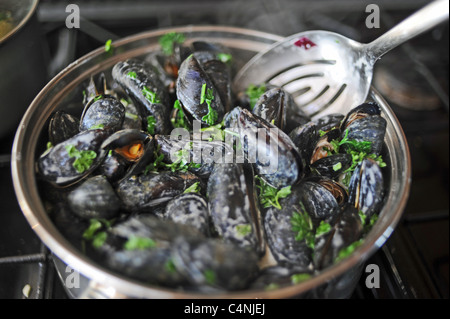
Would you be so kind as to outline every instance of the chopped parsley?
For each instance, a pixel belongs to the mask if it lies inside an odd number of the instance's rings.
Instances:
[[[173,163],[169,164],[164,164],[165,166],[173,172],[180,171],[185,172],[191,168],[200,168],[202,164],[198,163],[199,164],[195,163],[189,161],[190,154],[189,150],[185,149],[182,149],[174,153],[176,157],[176,159]]]
[[[92,164],[94,159],[97,157],[97,153],[94,151],[80,151],[73,145],[66,145],[65,148],[70,158],[75,158],[75,160],[72,165],[79,173],[83,173],[90,168]]]
[[[152,135],[156,134],[155,133],[155,130],[156,120],[154,116],[148,116],[147,119],[147,132]]]
[[[235,228],[236,232],[241,236],[244,237],[251,233],[252,232],[252,228],[250,224],[239,224],[241,225],[236,225]]]
[[[295,234],[295,240],[300,241],[305,240],[307,246],[313,249],[315,245],[315,234],[314,229],[311,218],[305,210],[303,205],[301,204],[302,208],[302,212],[294,211],[291,218],[291,222],[292,230]]]
[[[214,271],[209,269],[207,270],[205,270],[203,274],[206,282],[211,285],[214,285],[216,282],[216,275]]]
[[[142,93],[147,100],[151,103],[161,103],[161,102],[158,97],[156,93],[152,91],[146,86],[144,86],[142,90]]]
[[[339,171],[342,167],[342,163],[340,162],[337,163],[332,166],[332,167],[334,171]]]
[[[210,126],[215,124],[218,118],[218,116],[217,112],[213,109],[211,105],[213,100],[214,100],[214,97],[212,89],[207,88],[206,83],[202,85],[200,105],[206,102],[208,106],[208,111],[207,115],[203,116],[202,119],[206,124],[210,125]]]
[[[165,270],[170,273],[175,273],[176,271],[176,267],[174,262],[172,258],[169,258],[165,264],[164,265]]]
[[[195,183],[188,188],[183,192],[184,194],[191,193],[200,193],[201,190],[200,183],[201,182],[197,182]]]
[[[338,262],[344,259],[349,256],[363,243],[363,239],[361,239],[356,241],[344,248],[340,249],[336,258],[336,262]]]
[[[156,247],[156,243],[153,239],[145,237],[135,236],[133,235],[128,238],[124,245],[124,249],[129,250],[142,250]]]
[[[137,75],[136,72],[132,71],[131,71],[127,73],[127,76],[133,79],[136,79]]]
[[[104,124],[97,124],[92,126],[88,129],[92,130],[99,129],[104,129],[105,125],[104,127]]]
[[[219,53],[218,52],[217,57],[221,62],[226,63],[230,63],[232,60],[232,56],[231,54],[223,53]]]
[[[293,274],[291,277],[291,280],[292,284],[297,284],[305,281],[312,277],[311,276],[311,275],[307,273],[301,273],[297,274]]]
[[[331,231],[331,225],[328,223],[322,220],[317,228],[315,232],[315,236],[316,238],[328,233],[329,232]]]
[[[174,51],[174,44],[176,43],[180,44],[184,43],[186,38],[183,34],[175,32],[169,32],[159,38],[159,43],[164,54],[168,56],[172,55]]]
[[[250,108],[253,109],[255,106],[259,98],[266,92],[267,88],[265,84],[260,85],[258,86],[251,84],[246,90],[246,92],[245,92],[249,99],[250,104]]]
[[[327,149],[330,156],[333,152],[338,154],[341,146],[346,145],[345,152],[352,156],[352,163],[350,167],[344,171],[345,176],[342,181],[344,185],[348,186],[351,178],[351,174],[362,161],[367,158],[370,158],[376,161],[380,168],[386,167],[386,164],[383,160],[381,155],[377,156],[371,153],[372,142],[368,141],[361,141],[351,140],[348,138],[349,130],[346,130],[344,137],[340,140],[332,140],[330,143],[333,149],[332,151]],[[333,170],[337,171],[342,168],[342,166],[338,167],[340,163],[338,163],[333,166]]]
[[[84,231],[82,235],[83,239],[90,241],[91,241],[92,246],[95,248],[100,248],[105,242],[107,238],[107,234],[106,231],[102,230],[102,229],[111,227],[112,221],[110,221],[102,219],[90,219],[90,224],[88,228]]]
[[[108,39],[105,43],[105,44],[104,48],[105,52],[110,53],[112,53],[113,49],[112,43],[112,39]]]
[[[173,107],[176,111],[177,109],[175,116],[171,118],[171,122],[173,127],[176,128],[180,128],[189,129],[188,123],[186,122],[183,109],[179,100],[176,100]]]
[[[258,182],[259,185],[255,186],[259,189],[259,197],[261,205],[265,208],[267,208],[272,206],[280,210],[282,209],[278,199],[285,198],[291,194],[291,186],[287,186],[279,190],[265,182],[262,178],[256,175],[255,178]]]

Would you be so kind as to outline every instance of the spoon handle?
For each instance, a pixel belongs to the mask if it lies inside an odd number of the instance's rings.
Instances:
[[[373,42],[363,45],[363,50],[374,64],[379,59],[383,56],[383,55],[399,45],[415,37],[420,34],[425,32],[449,18],[449,0],[435,0],[409,17],[375,40]]]

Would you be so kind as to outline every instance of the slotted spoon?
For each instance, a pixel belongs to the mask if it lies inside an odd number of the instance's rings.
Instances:
[[[290,36],[276,43],[267,50],[256,55],[239,71],[234,80],[233,86],[237,92],[243,91],[251,84],[258,84],[267,83],[282,87],[287,91],[292,94],[299,107],[312,117],[332,113],[344,113],[354,106],[361,104],[366,100],[372,80],[374,65],[384,54],[410,39],[428,30],[447,19],[449,15],[449,0],[436,0],[424,7],[371,43],[363,44],[347,38],[338,34],[326,31],[307,31]]]

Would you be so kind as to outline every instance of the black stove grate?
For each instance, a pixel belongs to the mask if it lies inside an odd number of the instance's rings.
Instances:
[[[449,210],[448,193],[449,134],[448,117],[448,27],[447,23],[391,52],[376,65],[374,85],[388,101],[401,122],[410,147],[413,167],[413,179],[410,198],[401,222],[383,247],[368,260],[366,264],[377,264],[381,271],[381,288],[366,288],[364,274],[351,298],[362,299],[449,298],[448,222]],[[207,1],[179,1],[175,0],[155,1],[86,0],[74,1],[41,0],[38,15],[48,47],[50,77],[54,75],[72,61],[103,45],[107,39],[114,39],[151,29],[192,24],[212,24],[245,27],[283,35],[287,35],[309,29],[328,29],[345,35],[362,42],[369,42],[393,25],[428,2],[419,0],[399,1],[375,1],[381,9],[382,29],[368,30],[364,24],[366,15],[364,8],[370,2],[350,0],[332,1],[283,0],[271,1],[215,1],[213,6]],[[60,299],[68,297],[54,266],[51,252],[45,247],[29,226],[18,205],[14,193],[10,171],[11,149],[14,133],[0,140],[0,199],[3,207],[0,213],[0,298]],[[64,24],[67,14],[64,8],[71,3],[79,4],[83,18],[81,30],[68,30]],[[417,107],[407,102],[412,101],[424,101]]]

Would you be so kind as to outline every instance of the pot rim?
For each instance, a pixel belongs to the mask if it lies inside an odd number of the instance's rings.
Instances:
[[[23,28],[35,13],[39,4],[39,0],[32,0],[32,4],[30,9],[21,21],[10,31],[4,36],[0,39],[0,45],[1,45],[6,42],[16,34],[22,30]]]
[[[189,299],[194,298],[238,298],[242,299],[257,298],[286,298],[299,295],[319,286],[353,268],[362,265],[375,251],[381,247],[390,236],[400,219],[409,196],[411,177],[411,162],[409,150],[405,135],[394,113],[383,98],[372,88],[371,94],[373,99],[384,107],[387,119],[392,125],[399,143],[399,151],[403,155],[400,159],[404,170],[401,174],[402,184],[401,196],[396,197],[388,212],[385,205],[380,213],[382,217],[367,236],[362,244],[347,258],[335,264],[304,282],[270,291],[258,290],[248,290],[240,292],[231,292],[215,294],[207,294],[188,292],[178,292],[171,289],[153,286],[141,283],[111,271],[96,263],[83,254],[64,238],[48,217],[42,219],[35,211],[45,211],[37,191],[36,179],[29,177],[31,163],[26,163],[26,157],[31,155],[34,162],[35,150],[29,141],[24,139],[26,130],[33,130],[27,134],[39,135],[40,129],[32,125],[30,120],[36,111],[36,106],[40,104],[49,90],[65,76],[81,65],[87,60],[104,53],[104,48],[98,48],[69,65],[50,81],[37,96],[31,104],[24,116],[17,130],[12,149],[11,168],[13,183],[18,201],[23,213],[31,227],[50,250],[65,263],[98,284],[107,288],[110,297],[169,298]],[[267,38],[277,42],[283,37],[250,29],[223,26],[185,26],[144,32],[124,38],[113,43],[117,47],[146,37],[163,35],[169,31],[181,32],[210,31],[244,33]]]

